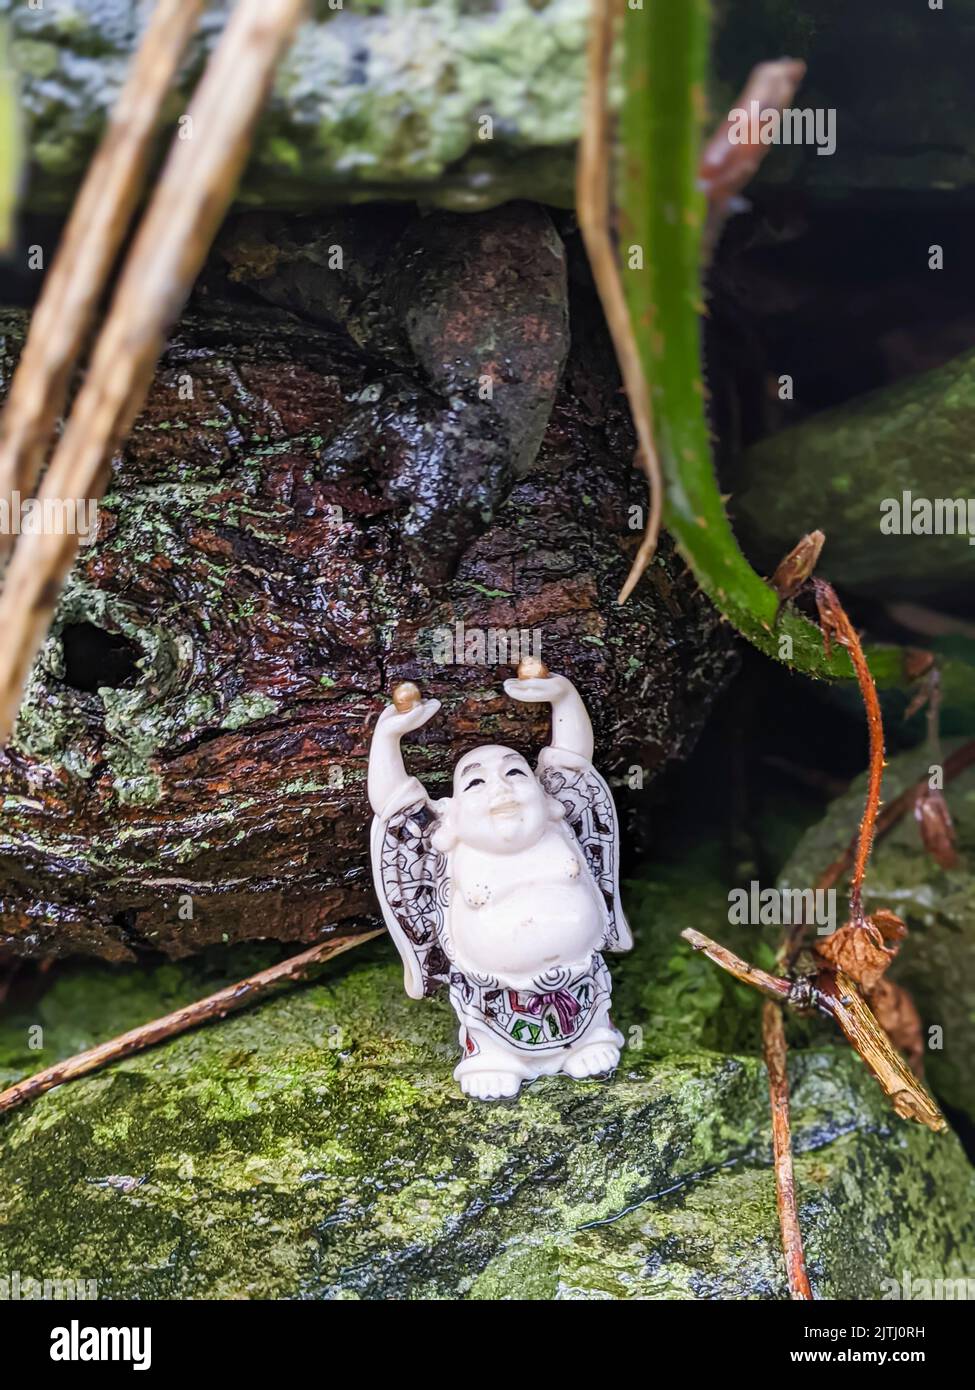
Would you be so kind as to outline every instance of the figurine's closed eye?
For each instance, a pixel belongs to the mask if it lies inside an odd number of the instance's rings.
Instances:
[[[475,786],[484,784],[484,779],[480,778],[474,778],[465,786],[464,791],[469,790]]]
[[[527,773],[521,767],[513,767],[505,774],[510,777],[515,775],[522,776],[527,776]]]

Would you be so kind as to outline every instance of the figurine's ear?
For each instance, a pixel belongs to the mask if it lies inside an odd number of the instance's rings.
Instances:
[[[556,821],[564,819],[566,812],[564,804],[551,794],[547,794],[548,812],[549,819]]]
[[[452,798],[438,799],[437,806],[440,821],[431,836],[431,844],[438,853],[447,853],[453,849],[457,842],[457,835],[452,816]]]

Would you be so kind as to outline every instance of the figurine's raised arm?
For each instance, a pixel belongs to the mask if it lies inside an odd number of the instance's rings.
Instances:
[[[530,703],[549,702],[552,707],[552,729],[551,748],[568,752],[591,762],[594,748],[593,732],[590,720],[582,700],[572,683],[565,676],[549,674],[541,663],[530,663],[526,661],[519,666],[519,678],[506,680],[503,687],[511,698]],[[534,665],[540,674],[531,673]]]
[[[404,683],[394,691],[393,703],[382,710],[373,733],[368,766],[368,798],[373,811],[377,816],[381,815],[410,788],[420,788],[420,784],[407,771],[402,757],[400,742],[403,735],[421,727],[440,709],[440,702],[434,699],[421,700],[417,688],[409,683]]]

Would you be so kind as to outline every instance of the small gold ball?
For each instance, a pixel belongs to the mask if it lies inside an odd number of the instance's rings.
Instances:
[[[517,674],[519,680],[541,679],[546,678],[550,675],[548,668],[538,657],[525,657],[518,665]]]
[[[397,683],[392,692],[392,702],[398,712],[404,713],[414,708],[421,698],[421,692],[415,683],[408,681]]]

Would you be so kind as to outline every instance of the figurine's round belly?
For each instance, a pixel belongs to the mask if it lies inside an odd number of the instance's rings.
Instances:
[[[479,973],[496,976],[504,981],[530,979],[560,965],[570,965],[583,961],[600,946],[604,930],[603,918],[592,885],[584,878],[569,882],[527,885],[493,903],[472,909],[460,894],[455,897],[451,912],[451,934],[458,967]]]

